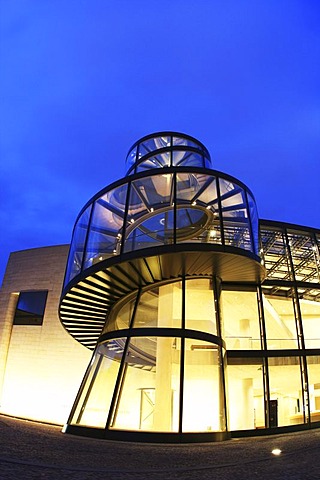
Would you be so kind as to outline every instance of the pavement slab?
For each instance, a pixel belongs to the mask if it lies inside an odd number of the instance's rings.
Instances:
[[[0,480],[14,479],[35,480],[39,479],[98,480],[156,480],[161,479],[198,480],[241,480],[245,479],[274,480],[320,480],[320,429],[278,435],[235,439],[222,442],[195,444],[153,444],[109,441],[69,435],[61,433],[61,427],[33,422],[0,415]],[[277,457],[271,453],[276,447],[283,452]]]

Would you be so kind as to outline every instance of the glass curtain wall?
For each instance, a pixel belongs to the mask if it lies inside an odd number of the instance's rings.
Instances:
[[[239,248],[259,256],[257,211],[253,197],[244,186],[225,178],[220,178],[215,171],[190,172],[182,167],[173,167],[176,171],[154,172],[150,174],[145,173],[135,177],[128,177],[107,189],[86,208],[77,221],[74,231],[68,262],[65,285],[79,273],[103,261],[126,253],[148,248],[183,243],[196,243],[224,245]]]
[[[85,379],[71,419],[72,425],[89,425],[101,428],[158,432],[218,432],[226,430],[222,351],[221,342],[217,336],[218,327],[214,305],[214,294],[211,279],[196,278],[163,285],[151,288],[114,309],[108,320],[105,335],[129,328],[129,336],[125,338],[120,336],[103,342],[98,347]]]

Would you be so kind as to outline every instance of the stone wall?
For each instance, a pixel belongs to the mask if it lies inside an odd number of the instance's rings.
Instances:
[[[25,418],[61,424],[65,423],[92,353],[73,339],[64,329],[58,317],[58,309],[69,245],[58,245],[15,252],[10,255],[0,294],[0,412],[7,414]],[[12,325],[19,292],[30,290],[48,290],[47,302],[42,326]]]

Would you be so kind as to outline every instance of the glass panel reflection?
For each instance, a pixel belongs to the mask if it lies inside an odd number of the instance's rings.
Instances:
[[[122,231],[126,198],[127,185],[123,185],[106,193],[95,202],[90,228],[86,251],[85,268],[89,267],[93,264],[111,257],[112,256],[120,253]]]
[[[247,208],[246,206],[245,193],[242,188],[228,180],[220,178],[219,184],[220,184],[221,205],[223,218],[225,244],[228,245],[249,250],[254,251],[251,241]]]
[[[75,226],[75,227],[69,253],[67,269],[66,273],[65,284],[72,280],[81,270],[86,238],[88,229],[88,225],[90,217],[92,205],[90,205],[83,213],[80,217]]]
[[[157,337],[136,337],[131,338],[127,355],[125,361],[124,373],[113,421],[111,428],[142,431],[174,432],[178,431],[179,419],[179,393],[180,371],[180,340],[175,338]]]
[[[252,196],[247,192],[248,204],[250,214],[250,218],[252,227],[253,238],[254,244],[254,251],[258,256],[259,252],[259,222],[257,208],[254,200]]]
[[[172,162],[173,166],[179,166],[184,167],[189,166],[203,168],[204,164],[203,157],[201,154],[191,151],[173,151],[172,154]]]

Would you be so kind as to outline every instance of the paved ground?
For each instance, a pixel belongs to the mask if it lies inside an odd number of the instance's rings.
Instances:
[[[263,480],[320,480],[320,429],[292,434],[244,439],[236,439],[221,443],[181,445],[138,444],[91,439],[62,434],[59,427],[20,420],[0,415],[0,479],[37,479],[82,480],[86,479],[103,480],[160,480],[164,479],[195,480],[244,480],[256,479]],[[277,457],[270,452],[275,448],[280,448],[283,452]]]

